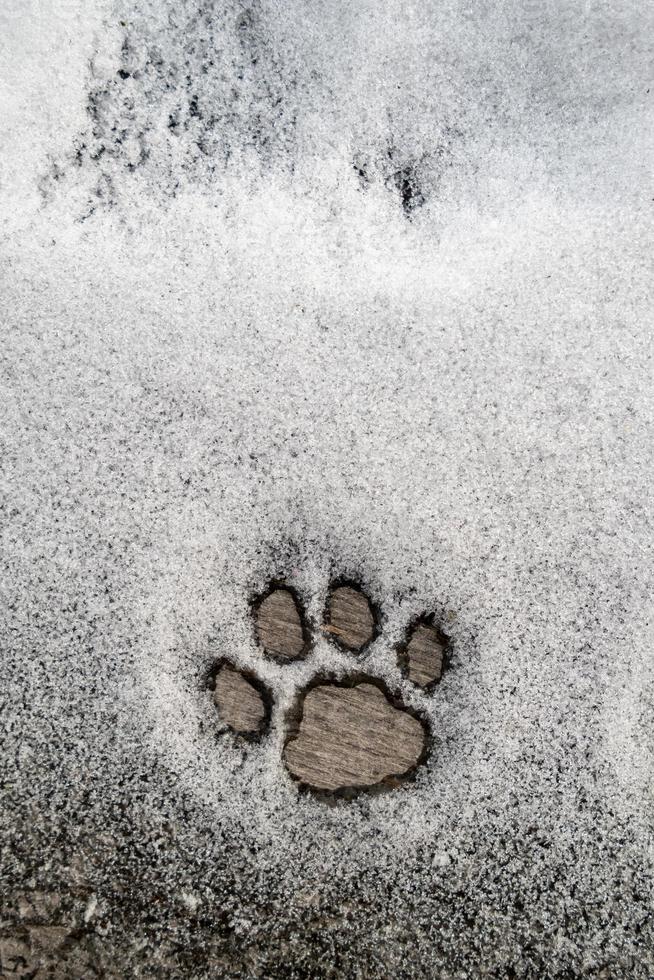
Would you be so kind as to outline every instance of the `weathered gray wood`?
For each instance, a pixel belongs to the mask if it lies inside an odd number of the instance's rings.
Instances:
[[[336,640],[349,650],[359,651],[373,638],[375,630],[375,621],[371,605],[368,599],[360,590],[350,586],[340,586],[333,590],[328,599],[327,616],[327,621],[324,627],[324,631],[333,635]]]
[[[263,697],[253,684],[240,672],[240,671],[226,663],[218,669],[215,680],[214,700],[221,720],[237,733],[252,734],[260,732],[265,725],[267,712]]]
[[[404,710],[394,707],[378,686],[363,682],[351,687],[330,683],[318,685],[307,692],[302,707],[302,716],[297,733],[289,739],[284,750],[284,761],[290,772],[302,783],[315,789],[334,791],[351,787],[362,788],[373,786],[386,779],[405,775],[417,765],[425,748],[426,732],[421,722]]]
[[[406,668],[409,680],[418,685],[424,687],[441,679],[445,648],[445,639],[437,628],[428,623],[421,622],[415,626],[404,649],[400,654],[399,661]]]
[[[258,638],[266,654],[286,660],[292,660],[301,656],[305,651],[306,641],[300,613],[293,594],[287,589],[280,587],[270,592],[255,609],[255,621]]]

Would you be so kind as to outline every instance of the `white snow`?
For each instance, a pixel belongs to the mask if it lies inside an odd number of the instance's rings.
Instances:
[[[605,889],[603,845],[617,823],[634,833],[621,859],[652,881],[653,660],[652,655],[652,121],[648,50],[652,15],[635,4],[487,5],[371,3],[258,6],[260,22],[234,30],[235,6],[194,19],[197,4],[17,4],[3,11],[2,289],[3,293],[3,579],[7,649],[2,669],[9,759],[14,741],[52,746],[63,782],[85,778],[117,800],[122,771],[150,771],[150,807],[167,793],[160,771],[199,804],[202,816],[256,842],[260,871],[292,884],[386,865],[391,889],[399,869],[425,847],[425,870],[437,877],[487,875],[516,827],[541,826],[550,848],[529,873],[544,883],[551,868],[566,865],[566,887]],[[247,605],[271,578],[288,577],[318,626],[330,576],[360,576],[383,615],[383,635],[355,666],[397,684],[394,647],[412,617],[434,609],[447,621],[453,644],[453,666],[433,695],[406,692],[410,703],[427,713],[436,739],[429,762],[409,788],[332,808],[298,793],[280,765],[284,712],[315,671],[345,672],[353,662],[322,638],[308,661],[283,667],[261,659]],[[221,736],[203,677],[221,655],[257,672],[275,693],[272,733],[256,748]],[[51,777],[35,754],[15,776],[27,802],[49,798]],[[405,213],[395,175],[409,163],[425,201]],[[552,958],[593,964],[593,940],[568,947],[550,935]],[[116,84],[123,35],[130,37],[129,78]],[[244,55],[239,30],[256,36],[257,66]],[[200,901],[190,883],[175,892],[193,913]],[[87,112],[89,93],[102,90],[96,123]],[[625,942],[616,919],[605,927],[620,951]],[[174,111],[189,124],[172,133],[166,122]],[[221,55],[204,76],[199,70],[213,48]],[[196,88],[202,121],[188,109]]]

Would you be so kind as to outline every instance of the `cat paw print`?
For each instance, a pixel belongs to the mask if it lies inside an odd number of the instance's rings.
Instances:
[[[347,794],[377,787],[396,788],[426,760],[430,741],[426,722],[376,676],[354,670],[339,679],[316,675],[297,692],[295,706],[285,719],[285,737],[281,760],[290,774],[301,786],[316,792]],[[253,606],[255,633],[263,654],[283,665],[310,656],[312,646],[311,636],[298,594],[285,584],[274,584]],[[215,705],[222,724],[244,738],[257,739],[269,728],[273,695],[254,673],[240,669],[224,659],[214,668],[211,684]],[[361,656],[379,634],[379,616],[365,593],[353,582],[336,582],[329,591],[321,629],[324,636],[354,658]],[[430,615],[413,622],[395,656],[402,678],[397,688],[417,687],[427,691],[439,682],[446,662],[447,639]]]

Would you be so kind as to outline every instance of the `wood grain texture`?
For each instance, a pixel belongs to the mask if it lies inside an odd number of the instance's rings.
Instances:
[[[260,732],[265,725],[267,712],[263,697],[253,684],[240,672],[240,671],[224,663],[218,670],[215,680],[214,700],[221,720],[237,733],[252,734]]]
[[[364,681],[353,686],[325,683],[312,688],[305,695],[297,734],[287,741],[284,751],[284,761],[290,772],[304,785],[320,790],[335,791],[348,788],[364,788],[374,786],[391,777],[401,777],[413,769],[421,759],[426,745],[426,732],[420,721],[406,711],[392,705],[382,690],[373,684]]]
[[[407,643],[399,658],[401,664],[405,667],[409,680],[421,687],[425,687],[440,680],[442,674],[445,649],[445,640],[439,629],[428,623],[418,623],[413,630]]]
[[[305,651],[306,639],[299,609],[291,590],[280,587],[270,592],[255,609],[255,622],[258,638],[266,654],[285,660],[292,660],[302,656]]]
[[[328,598],[327,619],[324,631],[332,635],[336,641],[349,650],[359,652],[375,635],[375,620],[370,602],[363,592],[353,586],[343,585],[334,589]]]

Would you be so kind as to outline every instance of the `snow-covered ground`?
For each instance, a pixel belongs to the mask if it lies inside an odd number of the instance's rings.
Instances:
[[[634,2],[402,3],[396,0],[260,3],[7,0],[0,12],[0,73],[2,645],[0,696],[3,736],[2,891],[9,900],[0,931],[38,960],[44,926],[69,930],[48,954],[64,976],[459,977],[651,977],[654,971],[652,834],[654,749],[652,425],[652,11]],[[297,689],[318,670],[344,672],[350,660],[319,638],[312,659],[283,668],[263,660],[255,642],[248,602],[272,578],[287,577],[319,623],[330,577],[357,577],[382,611],[383,633],[357,667],[396,684],[395,647],[416,614],[434,609],[452,637],[452,664],[434,695],[412,697],[431,722],[434,750],[415,782],[395,792],[329,805],[297,791],[280,762],[284,715]],[[221,734],[205,679],[212,662],[224,655],[258,674],[276,693],[272,733],[256,747]],[[25,894],[54,894],[55,912],[25,912]]]

